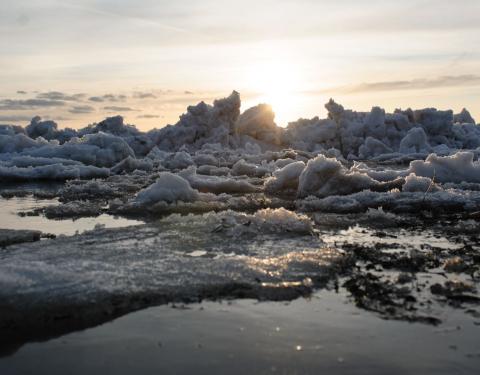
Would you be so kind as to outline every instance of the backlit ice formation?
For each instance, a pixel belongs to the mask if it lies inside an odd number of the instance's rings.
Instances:
[[[312,200],[318,200],[317,207],[327,207],[319,201],[327,198],[346,197],[367,192],[372,199],[400,194],[431,194],[439,202],[463,199],[470,200],[469,210],[476,207],[473,196],[480,188],[480,166],[477,160],[480,149],[480,128],[466,109],[456,115],[450,110],[438,110],[431,108],[418,110],[406,109],[388,113],[376,106],[369,112],[352,112],[332,100],[326,104],[327,118],[300,119],[284,128],[275,125],[273,108],[263,103],[240,113],[240,95],[234,91],[229,97],[217,100],[211,105],[202,102],[188,108],[176,124],[145,132],[125,123],[119,115],[81,129],[60,129],[56,123],[35,117],[25,128],[12,125],[0,125],[0,179],[5,180],[74,180],[97,179],[97,183],[114,192],[105,198],[123,198],[109,204],[117,212],[122,212],[122,204],[130,208],[143,206],[173,209],[173,205],[204,211],[244,207],[259,208],[273,205],[282,206],[313,207]],[[80,190],[88,185],[84,182],[75,187]],[[285,197],[290,203],[279,203]],[[371,201],[367,206],[375,207]]]

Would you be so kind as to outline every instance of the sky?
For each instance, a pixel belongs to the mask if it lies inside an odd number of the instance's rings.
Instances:
[[[241,93],[243,110],[262,102],[271,104],[281,127],[301,117],[325,116],[324,104],[332,97],[347,108],[364,111],[378,105],[386,109],[434,107],[458,112],[465,106],[480,123],[480,0],[474,0],[261,0],[134,0],[0,0],[0,123],[27,124],[34,115],[57,121],[60,127],[81,127],[117,114],[124,116],[126,121],[144,130],[175,123],[188,106],[203,100],[210,104],[214,99],[227,96],[234,90]]]

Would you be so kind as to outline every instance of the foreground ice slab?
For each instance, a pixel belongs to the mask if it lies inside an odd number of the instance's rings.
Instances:
[[[142,225],[118,229],[99,229],[72,237],[61,237],[47,242],[10,247],[8,251],[0,253],[0,327],[28,332],[44,328],[61,329],[62,324],[91,325],[148,305],[176,301],[196,301],[204,298],[243,297],[277,299],[291,299],[307,293],[315,286],[322,285],[329,280],[342,258],[338,251],[323,248],[320,239],[312,234],[310,221],[287,211],[266,210],[254,216],[236,214],[229,211],[221,215],[211,214],[196,216],[173,216],[150,225]]]

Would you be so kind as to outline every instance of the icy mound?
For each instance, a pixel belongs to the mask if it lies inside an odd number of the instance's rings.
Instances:
[[[138,193],[134,201],[137,204],[144,206],[153,204],[161,201],[169,203],[173,203],[178,201],[189,202],[195,201],[198,197],[198,191],[193,189],[192,188],[187,180],[177,175],[167,172],[162,172],[156,182]]]
[[[283,208],[277,209],[266,209],[257,211],[253,216],[254,219],[259,227],[259,230],[263,232],[267,230],[271,232],[284,233],[288,233],[311,234],[313,231],[311,220],[307,216],[298,214],[292,211],[287,210]]]
[[[218,143],[225,146],[234,146],[235,123],[240,115],[240,97],[237,92],[233,92],[227,99],[216,100],[212,106],[202,102],[195,106],[188,106],[186,114],[182,115],[179,122],[173,126],[169,125],[164,128],[149,132],[149,135],[160,150],[173,151],[177,151],[184,145],[192,150],[201,148],[202,145],[209,143]]]
[[[299,177],[298,198],[304,198],[310,195],[322,198],[331,195],[348,195],[362,190],[371,189],[379,191],[386,191],[401,186],[402,180],[395,180],[388,182],[380,182],[365,174],[349,170],[343,166],[340,162],[335,159],[320,155],[309,161]]]
[[[404,154],[415,153],[430,152],[431,148],[428,144],[427,140],[427,136],[425,132],[422,128],[411,128],[405,136],[401,141],[399,147],[399,152]]]
[[[79,130],[79,134],[82,136],[88,134],[92,134],[101,132],[123,137],[127,137],[140,135],[142,133],[134,126],[125,124],[122,116],[116,116],[107,118],[99,123],[91,125]]]
[[[194,164],[194,162],[191,155],[183,150],[178,152],[170,154],[163,158],[162,165],[171,170],[180,170],[188,167]]]
[[[371,137],[367,137],[364,144],[359,147],[359,158],[364,159],[369,159],[380,155],[393,153],[392,149],[379,140]]]
[[[265,190],[270,193],[285,193],[289,191],[297,191],[299,183],[300,176],[305,168],[305,162],[300,161],[287,164],[287,165],[282,168],[274,172],[272,177],[266,180],[265,186]]]
[[[111,134],[123,138],[135,153],[136,156],[146,156],[154,146],[153,140],[146,134],[138,130],[135,126],[126,124],[125,125],[123,117],[119,116],[115,116],[106,119],[98,124],[91,125],[85,128],[79,130],[78,135],[83,136],[88,134],[103,133]]]
[[[35,140],[30,138],[24,134],[20,133],[18,134],[0,134],[0,153],[18,153],[28,149],[37,148],[45,145],[49,143],[45,139],[41,138]]]
[[[65,142],[78,135],[74,129],[68,128],[62,129],[58,129],[58,124],[55,122],[50,120],[46,121],[42,121],[40,117],[38,115],[32,119],[30,124],[25,127],[25,131],[28,136],[33,139],[42,138],[48,140],[57,140],[61,143]]]
[[[480,183],[480,162],[473,162],[474,154],[471,152],[460,152],[448,157],[440,157],[435,154],[430,154],[425,161],[420,160],[411,162],[409,171],[416,175],[435,179],[435,181],[442,182],[451,182],[456,183],[467,182]]]
[[[286,129],[284,137],[285,143],[290,143],[291,147],[310,151],[314,151],[320,145],[327,149],[334,148],[339,149],[340,147],[337,124],[333,121],[329,119],[322,120],[317,117],[310,120],[306,119],[299,119],[298,121],[289,123]]]
[[[273,145],[281,145],[282,129],[277,126],[274,121],[275,114],[270,106],[265,104],[261,104],[249,109],[240,116],[236,124],[236,130],[237,134],[247,136],[265,143]]]
[[[469,112],[466,108],[463,108],[461,112],[459,114],[455,114],[454,117],[454,123],[461,124],[471,124],[475,125],[476,123],[475,121]]]
[[[151,171],[153,168],[153,162],[148,159],[136,159],[130,156],[121,161],[117,164],[111,168],[111,172],[116,173],[128,172],[132,172],[136,170]]]
[[[16,134],[25,134],[25,130],[23,127],[16,125],[6,125],[0,124],[0,135],[5,135],[12,136]]]
[[[262,177],[269,173],[271,170],[270,168],[263,165],[259,166],[255,164],[246,162],[243,158],[234,164],[232,168],[232,174],[238,176],[243,176]]]
[[[100,167],[111,167],[129,156],[134,157],[134,152],[122,138],[112,135],[104,133],[98,133],[96,134],[88,134],[81,138],[73,138],[69,141],[61,145],[55,144],[48,144],[41,147],[25,150],[21,154],[35,157],[56,158],[70,159],[79,161],[87,165],[92,165]]]
[[[206,176],[198,175],[195,167],[189,167],[178,174],[190,183],[190,186],[199,191],[205,193],[212,193],[216,194],[227,193],[231,194],[238,193],[252,193],[258,190],[257,188],[245,180],[238,180],[233,178],[229,178],[214,176]]]
[[[401,187],[403,192],[421,192],[425,193],[434,192],[442,189],[436,184],[435,184],[433,180],[427,177],[419,177],[412,173],[407,176],[405,180],[405,184]]]
[[[249,235],[264,234],[269,233],[288,234],[309,235],[313,233],[313,228],[311,220],[307,216],[298,214],[292,211],[281,208],[277,209],[266,209],[258,210],[254,215],[241,214],[231,211],[227,211],[213,216],[215,223],[214,232],[221,232],[234,237]]]

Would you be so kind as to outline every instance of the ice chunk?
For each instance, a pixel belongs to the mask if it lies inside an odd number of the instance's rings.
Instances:
[[[246,142],[246,143],[243,148],[247,154],[256,155],[263,153],[261,148],[257,143],[251,142]]]
[[[404,153],[407,154],[411,153],[428,152],[432,149],[431,148],[427,141],[427,136],[425,132],[422,128],[412,128],[405,136],[401,141],[399,148],[400,153]]]
[[[354,165],[350,169],[351,172],[357,172],[362,174],[366,174],[375,180],[382,182],[386,182],[394,180],[399,177],[403,177],[409,174],[404,170],[393,169],[389,169],[381,167],[373,167],[361,162],[354,162]]]
[[[109,117],[97,124],[94,124],[80,130],[79,133],[82,135],[98,133],[100,132],[112,134],[113,135],[126,137],[140,134],[140,132],[135,126],[129,125],[124,124],[124,120],[122,116],[112,116],[114,117]]]
[[[289,190],[297,190],[299,183],[299,178],[305,167],[305,162],[299,161],[288,164],[281,169],[274,172],[272,177],[267,180],[265,184],[265,191],[272,193],[280,193],[285,192]]]
[[[306,167],[302,172],[299,178],[298,196],[302,198],[310,195],[314,195],[318,197],[325,197],[329,195],[339,195],[350,194],[364,189],[368,189],[381,184],[367,175],[356,172],[349,172],[338,160],[319,155],[315,159],[309,160]]]
[[[215,226],[214,232],[221,232],[234,237],[249,235],[272,233],[308,235],[313,233],[312,221],[307,216],[290,211],[284,208],[272,209],[271,208],[259,210],[254,215],[240,214],[229,210],[213,216],[217,222]]]
[[[25,128],[27,134],[30,138],[35,139],[39,137],[43,137],[45,139],[55,139],[57,131],[58,126],[56,122],[52,121],[41,121],[41,117],[37,116],[32,119],[30,124]]]
[[[62,129],[58,129],[58,124],[52,120],[43,121],[38,115],[31,120],[31,122],[25,129],[26,134],[32,139],[36,139],[40,137],[47,140],[57,140],[61,143],[63,143],[78,135],[77,131],[73,129],[69,128]]]
[[[34,140],[24,134],[20,133],[13,135],[0,135],[0,153],[16,153],[21,152],[28,149],[41,147],[42,146],[48,144],[48,143],[45,139],[41,138]]]
[[[207,165],[219,167],[219,161],[214,155],[205,153],[196,153],[194,157],[194,161],[197,166]]]
[[[371,137],[367,137],[364,144],[359,148],[359,157],[362,159],[369,159],[379,155],[392,153],[394,151],[379,140]]]
[[[248,163],[243,159],[241,159],[233,165],[232,170],[232,174],[238,176],[244,175],[247,176],[252,176],[261,177],[269,173],[270,169],[264,166],[258,166],[254,164]]]
[[[280,168],[282,168],[289,164],[294,163],[295,161],[295,160],[291,158],[287,158],[283,159],[284,158],[280,159],[279,159],[274,162],[275,167]]]
[[[162,164],[167,168],[171,170],[177,170],[186,168],[194,164],[194,162],[190,154],[184,151],[180,151],[172,154],[165,158]]]
[[[258,211],[253,215],[254,219],[261,221],[257,225],[261,226],[261,230],[265,230],[265,226],[270,231],[281,233],[289,232],[292,233],[308,234],[313,232],[312,222],[307,216],[290,211],[283,208],[279,208],[277,209],[264,209]]]
[[[450,182],[458,183],[465,182],[469,182],[480,183],[480,162],[473,162],[474,154],[471,152],[457,152],[455,155],[442,157],[435,154],[430,154],[425,161],[421,160],[412,161],[410,165],[409,172],[419,176],[427,177],[441,183]]]
[[[12,136],[16,134],[25,134],[25,131],[23,127],[16,125],[0,125],[0,135],[5,135]]]
[[[197,175],[195,167],[189,167],[188,169],[181,171],[178,175],[182,177],[189,182],[192,187],[203,193],[213,193],[217,194],[224,193],[251,193],[257,191],[257,188],[245,180],[237,180],[233,178],[229,178],[214,176]]]
[[[188,148],[198,150],[205,144],[210,143],[217,143],[228,146],[234,145],[235,124],[240,113],[240,97],[237,92],[233,92],[230,96],[224,99],[214,101],[213,106],[207,104],[202,102],[195,106],[188,106],[186,114],[182,115],[179,122],[173,126],[168,126],[158,130],[151,131],[149,135],[157,145],[159,149],[167,151],[178,151],[183,145],[187,145]]]
[[[465,124],[476,124],[475,120],[474,120],[469,111],[465,108],[463,108],[461,112],[459,114],[455,114],[453,119],[454,123]]]
[[[146,158],[144,159],[136,159],[130,156],[121,161],[110,169],[114,173],[128,172],[132,172],[135,170],[139,170],[150,171],[153,169],[153,165],[152,161]]]
[[[337,124],[333,121],[329,119],[320,120],[318,117],[311,119],[300,119],[295,122],[290,122],[287,127],[284,136],[285,142],[297,148],[312,151],[316,149],[320,145],[326,148],[339,148],[340,146],[337,128]]]
[[[448,134],[452,126],[453,122],[453,111],[449,110],[445,111],[440,111],[434,108],[426,108],[428,109],[416,110],[413,113],[415,122],[421,124],[426,132],[431,135]]]
[[[384,139],[386,135],[385,114],[385,110],[379,107],[373,107],[370,113],[366,116],[364,121],[365,127],[365,134],[367,137],[371,137],[378,140]]]
[[[257,106],[250,108],[241,114],[235,126],[237,134],[242,135],[246,135],[258,140],[271,144],[280,145],[282,129],[276,126],[274,119],[275,115],[271,107],[266,104],[261,104]]]
[[[402,191],[407,192],[421,192],[425,193],[434,192],[442,189],[429,178],[427,177],[419,177],[412,173],[407,176],[405,180],[405,183],[402,188]]]
[[[148,205],[156,203],[160,201],[171,203],[179,201],[190,202],[195,201],[198,197],[198,191],[193,189],[192,188],[187,180],[179,176],[169,172],[161,172],[157,181],[148,187],[140,191],[135,198],[134,202],[141,205]]]
[[[473,124],[456,124],[452,127],[452,131],[455,137],[458,142],[457,147],[460,148],[474,149],[480,146],[480,126]]]
[[[158,149],[158,147],[154,146],[146,156],[148,158],[154,160],[163,160],[171,154],[171,153]]]
[[[198,174],[209,175],[224,176],[229,175],[231,171],[230,168],[226,167],[217,167],[210,165],[203,165],[197,168],[197,172]]]
[[[146,134],[139,131],[135,126],[131,125],[125,124],[122,116],[115,116],[107,118],[99,123],[91,125],[79,130],[79,135],[82,136],[88,134],[93,134],[102,132],[120,137],[130,146],[137,156],[146,156],[154,146],[153,139]]]
[[[111,167],[129,156],[134,157],[134,152],[126,142],[120,137],[100,132],[101,133],[88,134],[81,138],[73,138],[69,141],[61,145],[55,144],[48,144],[41,147],[27,150],[22,154],[38,157],[52,158],[56,157],[59,158],[76,160],[88,165],[94,165],[100,167]]]

